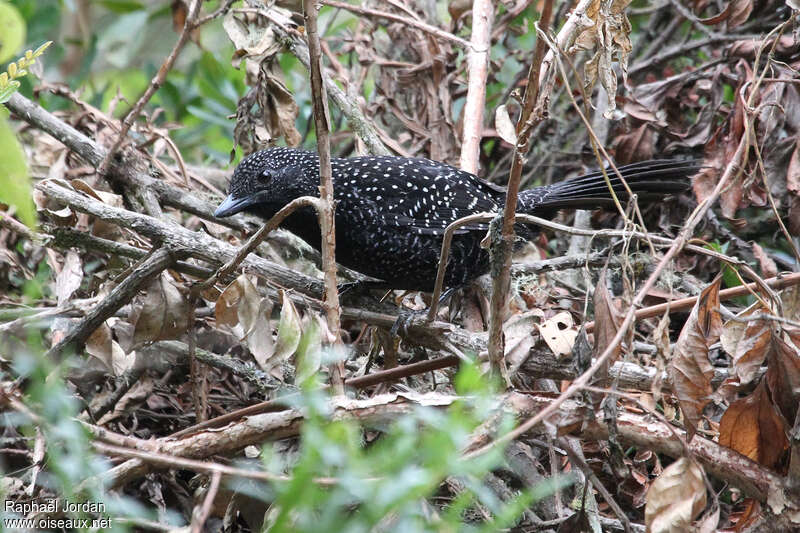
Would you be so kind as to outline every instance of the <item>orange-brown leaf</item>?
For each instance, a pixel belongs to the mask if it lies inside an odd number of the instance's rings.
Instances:
[[[659,477],[653,482],[648,491],[645,512],[645,522],[648,532],[655,533],[677,533],[691,530],[692,522],[702,511],[706,505],[706,489],[703,470],[701,466],[693,460],[685,458],[680,458],[665,469]]]
[[[621,319],[614,304],[613,299],[606,286],[604,271],[596,285],[593,297],[595,318],[593,357],[599,357],[606,349],[610,345],[612,340],[618,332]],[[606,377],[608,366],[617,360],[621,351],[621,343],[618,343],[607,362],[606,366],[601,370],[600,375]]]
[[[751,395],[733,402],[723,415],[720,424],[720,430],[719,443],[732,449],[767,467],[773,467],[788,447],[788,441],[785,435],[785,423],[772,402],[764,381],[762,381]]]
[[[766,380],[772,398],[780,413],[784,416],[786,420],[794,422],[798,407],[798,392],[800,392],[800,355],[796,346],[782,339],[779,334],[773,333],[771,340],[771,349],[768,354]]]
[[[721,328],[721,318],[719,312],[719,289],[722,277],[718,276],[701,294],[679,336],[669,367],[669,372],[673,390],[679,401],[684,416],[688,441],[694,436],[703,409],[708,402],[712,391],[711,382],[714,372],[708,357],[709,347],[719,339]]]

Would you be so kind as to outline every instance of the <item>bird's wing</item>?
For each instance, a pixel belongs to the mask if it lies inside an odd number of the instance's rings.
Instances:
[[[405,228],[418,234],[441,235],[450,223],[468,215],[483,212],[496,212],[504,194],[504,190],[452,166],[426,159],[409,159],[385,157],[363,157],[348,160],[348,169],[333,169],[337,184],[341,183],[337,198],[345,209],[357,208],[368,210],[372,218],[382,224]],[[456,233],[488,228],[488,224],[477,223],[461,227]]]

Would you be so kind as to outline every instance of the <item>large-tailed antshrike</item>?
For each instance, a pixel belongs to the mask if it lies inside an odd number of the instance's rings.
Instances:
[[[449,165],[431,160],[384,156],[331,159],[335,199],[336,259],[340,264],[385,282],[386,288],[433,291],[444,231],[451,222],[470,214],[502,211],[505,201],[505,190]],[[319,162],[317,153],[287,148],[273,148],[254,153],[243,159],[233,174],[229,195],[216,210],[215,217],[225,217],[243,211],[268,219],[289,202],[301,196],[319,196]],[[613,205],[612,196],[601,172],[594,172],[576,178],[519,192],[517,212],[550,219],[561,208],[591,209]],[[657,160],[623,166],[618,169],[639,199],[653,201],[688,188],[690,176],[699,171],[696,162]],[[446,287],[460,287],[489,270],[489,254],[480,244],[486,233],[485,223],[459,228],[453,238],[445,280]],[[321,239],[316,214],[312,208],[303,206],[281,224],[319,250]],[[615,193],[622,201],[627,198],[627,190],[613,172],[608,173]],[[515,230],[519,238],[529,240],[536,234],[537,229],[517,223]]]

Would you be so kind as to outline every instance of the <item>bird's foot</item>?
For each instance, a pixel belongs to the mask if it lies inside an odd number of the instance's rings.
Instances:
[[[428,316],[430,309],[423,309],[421,310],[409,310],[401,311],[398,317],[395,321],[390,331],[391,335],[393,336],[400,332],[404,337],[408,332],[410,327],[417,325],[423,325],[430,322]],[[457,289],[455,288],[448,288],[443,292],[438,301],[439,306],[444,305],[447,301]]]
[[[399,332],[401,336],[406,336],[412,326],[424,324],[428,322],[427,316],[428,310],[423,308],[422,310],[409,310],[401,311],[390,330],[390,336],[396,336]]]

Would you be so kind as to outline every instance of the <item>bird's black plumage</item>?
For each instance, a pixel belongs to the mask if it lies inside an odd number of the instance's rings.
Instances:
[[[444,230],[452,222],[469,214],[501,211],[505,201],[505,190],[449,165],[431,160],[386,156],[335,158],[331,160],[336,204],[336,259],[342,265],[385,282],[391,288],[430,291],[434,285]],[[287,148],[273,148],[254,153],[242,160],[232,176],[229,195],[216,211],[215,216],[223,218],[245,210],[268,220],[287,203],[301,196],[319,196],[319,162],[317,153]],[[590,209],[612,205],[612,198],[601,172],[596,172],[562,182],[519,192],[518,212],[549,218],[562,208]],[[697,172],[698,166],[694,162],[660,160],[622,166],[620,171],[633,192],[643,199],[659,199],[670,193],[681,192],[689,186],[688,177]],[[448,287],[461,286],[489,270],[488,252],[479,246],[486,232],[486,224],[461,227],[453,239],[445,281]],[[285,220],[283,226],[319,250],[321,238],[316,215],[311,208],[301,208]],[[624,187],[612,173],[611,182],[616,194],[623,199],[627,197]],[[536,230],[518,224],[517,234],[524,239],[532,238]]]

